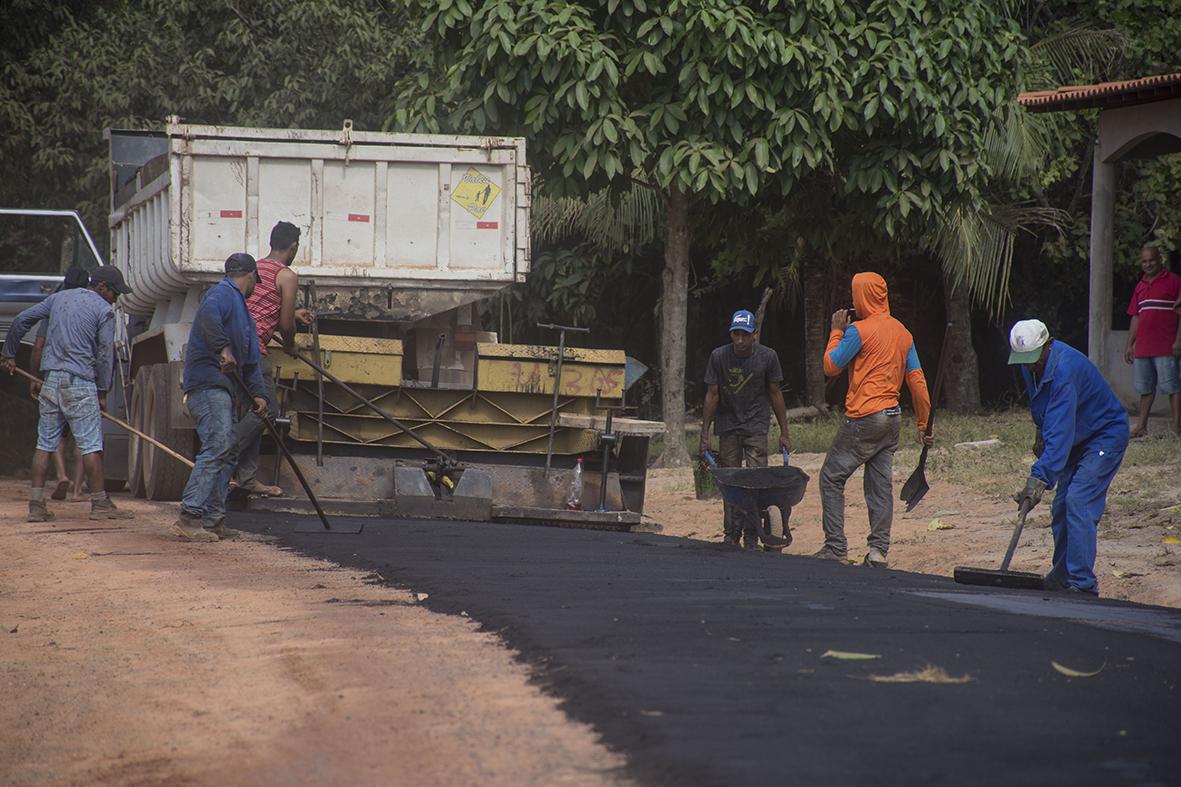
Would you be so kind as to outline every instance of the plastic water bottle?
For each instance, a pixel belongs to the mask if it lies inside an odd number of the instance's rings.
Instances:
[[[566,501],[566,508],[572,510],[579,510],[581,506],[583,460],[580,456],[577,460],[570,489]]]

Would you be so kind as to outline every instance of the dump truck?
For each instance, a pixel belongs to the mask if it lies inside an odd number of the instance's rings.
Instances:
[[[296,358],[269,346],[277,384],[276,425],[327,510],[340,514],[536,522],[625,529],[641,521],[650,435],[663,431],[660,423],[620,417],[638,368],[622,351],[575,347],[581,333],[553,325],[551,345],[506,344],[491,327],[489,300],[529,274],[530,172],[521,138],[377,133],[354,130],[348,121],[334,131],[193,125],[171,117],[162,131],[107,130],[111,157],[110,261],[124,272],[133,292],[119,301],[131,324],[124,356],[126,417],[134,427],[191,457],[199,447],[179,383],[190,326],[204,291],[221,279],[225,257],[242,250],[260,257],[278,220],[293,222],[303,231],[294,270],[299,274],[301,304],[314,314],[313,331],[298,334]],[[156,500],[179,500],[189,469],[132,434],[127,453],[127,486],[134,494]],[[308,501],[271,444],[265,442],[259,478],[272,478],[288,496],[247,501],[250,508],[307,511]],[[357,393],[376,405],[380,413],[361,403]]]

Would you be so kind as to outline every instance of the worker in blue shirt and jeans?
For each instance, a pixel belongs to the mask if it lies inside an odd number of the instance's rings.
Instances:
[[[1052,568],[1045,580],[1047,589],[1099,594],[1094,568],[1096,558],[1098,523],[1104,511],[1107,491],[1122,461],[1129,439],[1128,415],[1096,367],[1080,351],[1050,337],[1047,327],[1037,319],[1017,322],[1010,332],[1010,365],[1019,365],[1030,397],[1032,417],[1039,431],[1034,451],[1037,456],[1025,486],[1013,499],[1027,511],[1038,503],[1046,489],[1058,487],[1051,509],[1054,551]]]
[[[183,541],[211,542],[237,537],[238,533],[224,526],[225,505],[230,477],[237,463],[237,442],[235,438],[236,411],[235,402],[240,390],[232,375],[236,369],[242,376],[253,400],[252,411],[261,418],[267,412],[267,401],[259,367],[259,355],[255,324],[246,307],[246,299],[252,294],[259,279],[255,259],[247,253],[235,253],[226,260],[224,268],[226,276],[205,295],[196,313],[186,346],[182,384],[188,408],[195,421],[201,447],[182,496],[179,519],[173,526],[174,533]]]
[[[90,288],[78,288],[57,292],[19,314],[10,328],[0,356],[0,369],[12,373],[15,368],[15,358],[21,339],[39,320],[47,320],[46,339],[41,361],[43,383],[38,393],[39,415],[37,444],[32,463],[28,522],[47,522],[56,517],[46,506],[44,494],[51,456],[55,452],[68,424],[81,453],[90,491],[92,520],[126,519],[133,517],[131,512],[117,508],[106,493],[101,412],[106,410],[106,396],[113,380],[115,315],[112,307],[118,297],[131,292],[118,268],[103,265],[90,276]]]

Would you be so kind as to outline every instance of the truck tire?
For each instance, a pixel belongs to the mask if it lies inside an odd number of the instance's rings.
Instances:
[[[144,498],[146,494],[143,472],[142,449],[144,442],[136,434],[129,434],[128,453],[128,472],[127,487],[129,492],[138,498]],[[152,366],[139,369],[133,384],[131,399],[128,409],[129,423],[138,430],[144,431],[144,402],[146,390],[150,384],[149,377]]]
[[[169,376],[164,365],[153,365],[144,403],[144,432],[167,446],[183,454],[192,455],[193,433],[188,430],[171,428],[169,415],[173,396],[179,396],[179,391],[173,391],[169,385]],[[175,501],[180,499],[189,476],[190,468],[144,441],[141,450],[143,477],[147,498],[156,501]]]

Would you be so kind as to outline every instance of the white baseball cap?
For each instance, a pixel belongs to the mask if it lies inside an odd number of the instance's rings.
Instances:
[[[1043,347],[1050,338],[1048,330],[1044,323],[1035,319],[1018,321],[1011,329],[1009,338],[1011,351],[1008,361],[1009,365],[1036,363],[1040,358]]]

